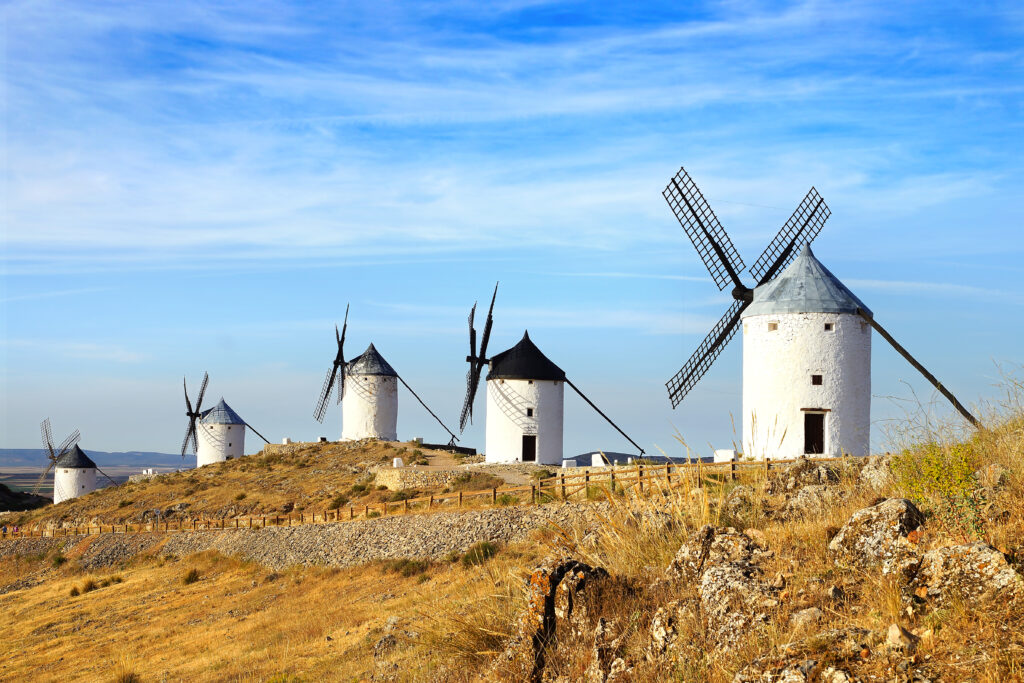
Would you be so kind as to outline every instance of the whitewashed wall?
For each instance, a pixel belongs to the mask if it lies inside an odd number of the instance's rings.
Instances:
[[[198,435],[197,462],[197,468],[208,464],[225,461],[228,457],[237,458],[244,456],[245,425],[235,424],[231,425],[198,423],[196,426]]]
[[[342,440],[357,440],[371,438],[393,441],[397,440],[397,426],[398,406],[397,377],[376,375],[351,375],[346,378],[342,409],[343,425]]]
[[[93,468],[57,468],[54,473],[54,504],[86,494],[97,489],[97,470]]]
[[[804,450],[804,409],[828,409],[825,420],[825,454],[834,456],[845,454],[864,456],[868,454],[870,442],[870,370],[871,328],[861,317],[851,314],[806,313],[748,316],[742,320],[743,340],[743,427],[745,456],[763,459],[766,455],[773,459],[798,457]],[[823,375],[822,386],[811,385],[812,374]],[[833,331],[824,331],[826,321],[835,325]],[[769,323],[777,323],[777,331],[769,331]]]
[[[522,436],[532,434],[537,435],[537,464],[561,466],[563,454],[564,382],[549,380],[487,380],[486,436],[485,459],[487,463],[503,463],[520,462],[522,458]],[[527,408],[534,408],[533,417],[527,416]]]

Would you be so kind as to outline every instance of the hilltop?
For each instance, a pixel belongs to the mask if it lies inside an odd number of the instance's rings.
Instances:
[[[403,443],[370,440],[350,443],[310,443],[268,447],[259,453],[195,469],[161,474],[152,478],[105,488],[55,506],[49,505],[11,518],[8,522],[21,525],[68,526],[93,523],[118,524],[148,521],[159,511],[161,521],[228,518],[296,513],[322,513],[350,504],[361,505],[401,499],[423,492],[458,489],[480,489],[503,485],[504,479],[486,472],[486,467],[475,467],[458,480],[442,486],[425,486],[400,492],[386,490],[375,482],[375,473],[381,469],[390,469],[393,458],[402,457],[414,469],[431,470],[457,468],[467,459],[447,452],[423,449],[414,442]]]

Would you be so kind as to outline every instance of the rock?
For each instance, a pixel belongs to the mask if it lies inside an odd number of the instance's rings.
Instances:
[[[790,626],[796,630],[805,630],[820,623],[824,618],[824,613],[819,608],[811,607],[796,612],[791,615],[790,622]]]
[[[999,595],[1024,594],[1024,580],[1007,561],[1000,551],[982,542],[941,548],[926,552],[921,559],[920,566],[907,591],[918,598],[940,605],[951,599],[974,601],[984,596],[993,597]]]
[[[862,485],[879,493],[885,491],[893,482],[891,467],[892,456],[888,455],[880,456],[869,456],[860,471],[858,479]]]
[[[590,683],[607,683],[621,679],[628,669],[625,660],[619,656],[621,638],[612,638],[614,623],[609,623],[603,618],[599,618],[593,637],[592,656],[586,672],[586,680]]]
[[[915,651],[920,638],[904,628],[893,622],[888,629],[886,639],[886,646],[891,650],[901,652],[910,655]]]
[[[855,512],[830,542],[828,548],[836,565],[863,568],[880,566],[883,574],[897,574],[912,575],[919,558],[915,542],[909,536],[924,524],[924,516],[911,501],[904,499],[889,499]]]
[[[373,654],[374,658],[379,658],[384,656],[389,652],[396,647],[397,643],[395,636],[391,634],[387,634],[380,638],[375,644],[373,648]]]
[[[800,488],[794,497],[788,500],[784,509],[784,514],[788,517],[814,516],[819,515],[828,507],[842,500],[844,492],[836,487],[823,484],[811,484]]]
[[[557,625],[573,624],[573,613],[581,591],[598,579],[607,577],[607,572],[570,558],[556,558],[544,562],[532,572],[527,583],[528,603],[526,608],[517,620],[516,625],[503,653],[496,658],[491,669],[492,677],[518,681],[538,681],[544,668],[544,648],[555,639]],[[559,592],[560,585],[567,577],[566,588]]]
[[[649,626],[649,643],[646,658],[650,661],[655,661],[678,650],[679,624],[690,615],[690,608],[679,601],[673,601],[657,608]]]
[[[878,640],[873,633],[864,629],[852,628],[837,629],[809,636],[774,649],[760,656],[737,673],[732,683],[780,683],[784,681],[794,683],[853,683],[854,679],[844,670],[837,667],[846,661],[859,663],[865,656],[869,656],[871,646]],[[826,653],[831,665],[822,669],[822,664],[817,658]]]
[[[832,585],[826,592],[826,597],[833,602],[845,602],[847,597],[845,591],[840,587],[836,585]]]
[[[822,673],[820,679],[821,683],[854,683],[854,680],[847,671],[830,667],[826,667]]]
[[[706,566],[728,562],[748,563],[770,557],[771,553],[749,536],[738,532],[733,527],[719,528],[706,525],[691,536],[689,540],[681,546],[666,572],[672,577],[684,580],[692,580],[700,577]]]
[[[723,506],[726,513],[733,517],[741,517],[748,514],[754,510],[754,492],[751,487],[744,485],[738,485],[731,490],[725,500]]]
[[[771,494],[776,494],[795,491],[807,485],[832,484],[839,482],[839,472],[832,466],[815,462],[804,456],[802,456],[783,469],[774,471],[766,487],[766,491]]]
[[[978,470],[974,473],[975,478],[980,486],[992,492],[996,491],[1004,487],[1008,483],[1011,471],[1005,466],[999,463],[992,463],[985,467]]]

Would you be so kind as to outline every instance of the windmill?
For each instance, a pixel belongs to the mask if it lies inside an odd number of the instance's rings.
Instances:
[[[409,385],[380,354],[372,342],[361,355],[346,361],[344,355],[344,347],[349,309],[347,304],[343,326],[340,333],[335,325],[337,352],[328,371],[314,411],[314,418],[322,423],[335,385],[337,385],[337,404],[343,404],[343,440],[360,440],[368,438],[375,438],[392,441],[397,440],[397,415],[398,411],[397,384],[401,383],[450,436],[449,445],[454,445],[458,438],[438,417]]]
[[[270,442],[236,413],[222,398],[213,408],[202,410],[202,402],[208,383],[208,373],[204,373],[194,409],[187,393],[187,382],[183,380],[186,408],[187,423],[185,437],[182,444],[181,453],[183,458],[190,447],[197,459],[197,467],[238,457],[244,456],[245,427],[250,429],[266,443]]]
[[[493,322],[493,312],[497,289],[496,284],[482,335],[479,354],[476,349],[475,302],[469,316],[470,355],[466,357],[469,367],[466,392],[460,422],[461,431],[472,419],[474,402],[483,368],[489,366],[488,380],[485,460],[490,463],[535,462],[546,465],[561,465],[564,406],[564,385],[568,384],[579,396],[643,455],[645,451],[622,430],[568,379],[564,371],[542,353],[526,332],[521,340],[512,348],[487,358],[487,348]]]
[[[919,371],[972,425],[978,422],[946,388],[883,329],[869,309],[815,258],[809,247],[831,214],[829,208],[813,186],[767,247],[748,270],[755,283],[751,289],[738,276],[746,267],[726,232],[691,177],[681,168],[662,193],[720,290],[731,286],[732,304],[681,369],[666,384],[672,408],[676,408],[708,370],[744,322],[744,390],[745,448],[749,448],[751,420],[771,421],[772,404],[792,402],[795,392],[808,401],[847,401],[842,411],[821,404],[798,407],[805,416],[804,452],[823,452],[848,447],[848,443],[832,443],[832,449],[826,449],[829,430],[822,426],[827,420],[838,431],[846,414],[854,414],[857,435],[848,438],[864,444],[856,451],[866,451],[870,392],[870,328],[876,331]],[[835,369],[834,382],[826,382],[827,371],[814,368]],[[861,360],[852,364],[845,357],[851,353]]]
[[[54,448],[50,419],[46,418],[41,424],[41,434],[44,447],[49,463],[33,488],[33,493],[37,493],[50,470],[54,470],[54,504],[83,495],[96,489],[96,473],[100,473],[116,486],[115,481],[98,467],[77,445],[80,437],[78,430],[69,435],[58,447]]]

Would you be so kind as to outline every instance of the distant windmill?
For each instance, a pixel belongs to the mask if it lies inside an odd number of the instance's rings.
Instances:
[[[333,389],[337,384],[337,404],[343,404],[343,425],[342,440],[358,440],[372,438],[392,441],[397,440],[397,424],[398,406],[397,383],[401,383],[450,436],[449,444],[454,445],[458,438],[438,417],[383,357],[371,342],[363,354],[348,361],[344,359],[344,343],[347,330],[347,320],[349,309],[347,304],[344,322],[340,334],[336,326],[337,353],[328,371],[314,411],[314,418],[319,422],[323,422]]]
[[[41,424],[41,434],[44,447],[49,463],[33,488],[33,493],[37,493],[51,469],[54,469],[54,504],[89,493],[97,488],[96,473],[100,473],[114,484],[114,480],[104,473],[77,445],[80,435],[78,429],[69,435],[56,449],[53,444],[50,419],[46,418]]]
[[[754,289],[744,285],[737,274],[746,268],[727,233],[684,168],[679,171],[662,193],[721,291],[731,285],[734,302],[682,368],[665,384],[674,409],[710,368],[743,323],[745,337],[743,367],[744,452],[755,457],[787,457],[807,453],[867,455],[869,446],[870,398],[870,327],[874,329],[931,382],[972,425],[978,422],[947,389],[885,331],[862,302],[815,258],[809,247],[830,215],[831,211],[813,187],[749,271],[756,281]]]
[[[487,381],[486,443],[485,449],[486,461],[490,463],[531,462],[547,465],[561,465],[563,454],[564,384],[568,384],[591,407],[644,455],[644,450],[626,434],[567,378],[565,372],[543,354],[526,333],[515,346],[490,358],[486,355],[493,319],[493,311],[497,290],[496,285],[483,331],[479,354],[476,348],[476,331],[474,327],[476,304],[472,308],[469,317],[470,356],[465,357],[470,366],[467,375],[467,388],[460,420],[460,431],[472,420],[475,397],[484,365],[490,366]]]
[[[266,443],[270,442],[239,416],[222,398],[214,408],[203,411],[201,405],[208,382],[208,373],[204,373],[194,410],[187,392],[187,383],[183,380],[186,408],[187,424],[185,437],[182,444],[181,453],[183,458],[190,447],[197,459],[197,467],[244,456],[245,427],[249,428]]]

